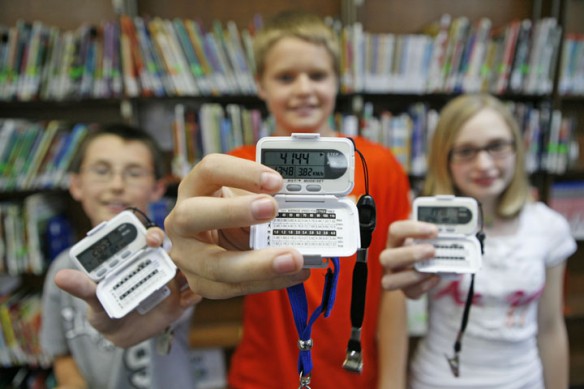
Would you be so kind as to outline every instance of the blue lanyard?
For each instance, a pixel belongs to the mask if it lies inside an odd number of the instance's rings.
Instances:
[[[308,321],[308,304],[304,284],[300,284],[287,288],[288,295],[295,323],[299,338],[298,343],[299,350],[298,366],[298,370],[300,377],[300,388],[309,388],[312,368],[312,362],[311,351],[313,343],[311,336],[312,326],[318,317],[323,313],[325,318],[329,316],[335,301],[337,284],[340,267],[339,258],[332,258],[334,271],[329,267],[325,276],[325,281],[321,303],[313,312]]]

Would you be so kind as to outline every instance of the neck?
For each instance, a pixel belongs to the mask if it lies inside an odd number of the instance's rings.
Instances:
[[[275,130],[272,135],[275,136],[289,136],[293,133],[319,133],[321,136],[326,137],[335,137],[337,134],[334,130],[327,126],[326,126],[316,131],[296,131],[278,127]]]

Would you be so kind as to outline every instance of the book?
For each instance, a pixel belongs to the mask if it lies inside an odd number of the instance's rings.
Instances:
[[[28,258],[28,263],[27,270],[34,274],[41,274],[47,269],[48,261],[46,255],[48,251],[47,234],[48,223],[50,219],[64,212],[65,208],[65,203],[62,197],[56,194],[46,193],[36,193],[25,198],[23,205],[27,239],[26,239]]]
[[[139,49],[137,44],[132,22],[130,18],[126,16],[120,16],[120,48],[124,89],[125,95],[129,97],[138,97],[141,93],[141,86],[139,83],[139,71],[143,70],[143,64],[141,61],[141,57],[137,57],[135,50]],[[146,93],[150,93],[147,80],[145,86],[147,89]]]
[[[203,88],[210,94],[215,95],[219,93],[219,87],[218,87],[213,73],[213,69],[205,53],[202,28],[200,26],[195,20],[184,20],[184,24],[194,51],[200,64],[202,75]]]
[[[211,93],[211,89],[203,68],[198,58],[184,23],[180,18],[174,18],[172,24],[174,29],[182,50],[186,58],[188,67],[202,95],[207,95]]]
[[[467,17],[462,16],[455,19],[452,23],[448,39],[449,39],[448,49],[446,53],[446,61],[443,68],[444,81],[443,92],[454,92],[459,79],[461,76],[460,69],[465,45],[469,35],[470,23]]]
[[[30,185],[30,189],[41,189],[52,188],[50,179],[52,174],[57,156],[60,152],[62,146],[63,148],[70,131],[69,127],[61,123],[60,123],[54,135],[49,144],[46,152],[39,164],[39,168],[34,176]]]
[[[492,24],[491,20],[483,17],[473,24],[473,30],[467,46],[466,59],[463,64],[462,77],[462,85],[459,84],[457,89],[471,93],[481,91],[481,87],[482,83],[481,78],[481,70],[487,54],[487,50]]]
[[[182,104],[176,104],[174,108],[173,133],[173,157],[171,165],[172,167],[172,172],[174,176],[182,178],[188,174],[190,167],[188,160],[187,137],[185,119],[185,106]]]
[[[448,38],[451,24],[452,18],[449,14],[443,14],[439,21],[430,26],[426,27],[423,31],[424,32],[432,37],[433,41],[433,49],[428,72],[428,78],[427,91],[431,93],[441,91],[444,80],[444,69],[449,42]]]
[[[67,187],[68,183],[69,167],[78,149],[79,145],[87,134],[89,130],[89,126],[83,123],[75,124],[68,139],[68,142],[61,155],[58,161],[56,161],[56,168],[52,177],[52,183],[54,187],[59,188]]]
[[[170,93],[171,88],[167,86],[167,82],[165,76],[160,60],[153,46],[153,43],[143,18],[139,17],[135,17],[133,21],[135,26],[139,44],[148,77],[147,77],[154,96],[160,97]]]
[[[40,84],[40,76],[42,63],[42,42],[44,33],[44,25],[39,21],[35,21],[30,28],[26,45],[26,57],[22,63],[22,70],[17,89],[17,99],[24,101],[29,101],[36,97]]]
[[[509,76],[508,90],[514,93],[520,93],[523,89],[525,76],[528,72],[528,60],[531,41],[531,35],[532,23],[530,19],[523,19],[520,24],[517,40],[516,50],[510,75]]]
[[[236,81],[238,82],[240,92],[244,94],[254,94],[256,90],[255,87],[254,76],[248,63],[242,43],[238,27],[233,21],[228,21],[226,25],[226,34],[224,34],[225,44],[226,49],[231,61]]]
[[[515,20],[506,25],[504,31],[502,57],[499,62],[497,74],[494,79],[493,91],[497,94],[501,94],[507,91],[511,71],[516,50],[516,46],[519,34],[521,23],[519,20]]]
[[[183,86],[185,95],[198,95],[201,93],[194,76],[190,70],[190,66],[180,45],[175,28],[174,30],[172,21],[168,20],[164,20],[163,23],[162,28],[166,29],[170,51],[177,70],[179,74],[180,81]]]
[[[29,131],[33,133],[34,140],[30,146],[28,151],[22,159],[22,163],[20,167],[18,167],[19,170],[16,174],[16,178],[15,187],[20,190],[26,189],[27,178],[31,173],[32,165],[37,155],[38,154],[43,152],[42,148],[44,148],[46,142],[45,138],[47,134],[44,127],[45,123],[41,122],[36,122],[34,123],[30,123]]]

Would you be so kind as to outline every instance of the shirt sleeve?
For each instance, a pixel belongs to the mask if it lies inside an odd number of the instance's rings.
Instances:
[[[40,333],[40,340],[43,351],[52,356],[70,354],[65,337],[62,319],[62,306],[61,299],[63,293],[54,282],[55,274],[63,267],[62,263],[66,262],[66,257],[67,253],[63,253],[52,263],[46,275],[44,283],[42,301],[42,317]]]
[[[565,261],[577,250],[576,243],[571,233],[569,225],[563,216],[553,210],[548,208],[548,217],[545,218],[546,228],[549,232],[550,245],[550,249],[546,259],[546,267],[553,267]],[[542,204],[542,206],[547,207]]]

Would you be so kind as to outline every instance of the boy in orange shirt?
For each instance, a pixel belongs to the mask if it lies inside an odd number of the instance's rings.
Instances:
[[[355,137],[356,148],[363,153],[368,165],[370,180],[369,190],[377,204],[377,225],[369,251],[368,267],[370,280],[366,294],[366,308],[362,331],[364,369],[361,374],[346,371],[342,367],[346,352],[347,340],[351,332],[351,295],[352,273],[356,256],[340,259],[341,268],[338,284],[336,301],[330,317],[317,320],[312,329],[314,345],[312,349],[313,365],[311,385],[316,388],[364,388],[385,387],[398,388],[404,385],[406,346],[405,317],[401,293],[382,292],[380,282],[382,272],[378,257],[385,245],[389,224],[396,220],[407,218],[409,210],[407,178],[400,166],[388,150],[361,137]],[[274,136],[287,136],[300,132],[319,133],[323,136],[339,136],[328,125],[329,116],[333,113],[339,81],[339,46],[335,35],[318,16],[287,12],[276,17],[257,34],[254,43],[259,96],[264,100],[275,120]],[[279,388],[297,383],[298,337],[286,289],[246,295],[244,306],[244,327],[243,338],[232,359],[229,380],[230,388]],[[313,269],[310,278],[304,282],[310,311],[319,305],[322,298],[326,269]],[[350,196],[356,201],[365,191],[363,167],[356,156],[355,186]],[[245,146],[230,152],[234,156],[255,160],[256,146]]]

